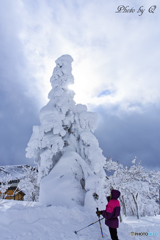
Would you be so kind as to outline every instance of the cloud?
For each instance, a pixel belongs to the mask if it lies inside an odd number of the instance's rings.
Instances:
[[[0,31],[1,40],[0,49],[1,54],[0,59],[0,118],[1,122],[0,127],[0,164],[3,165],[27,163],[32,164],[31,161],[26,160],[25,155],[25,150],[28,139],[29,140],[31,132],[31,124],[39,122],[37,117],[38,111],[37,111],[39,104],[36,97],[28,93],[34,79],[29,73],[29,66],[24,54],[23,46],[18,36],[20,31],[22,27],[22,22],[18,21],[18,7],[21,8],[17,3],[16,7],[14,4],[8,5],[7,2],[3,2],[1,9],[2,14],[0,18],[1,18],[1,24],[3,25]],[[9,15],[5,14],[9,11]]]
[[[160,134],[160,119],[159,114],[160,110],[160,106],[153,105],[149,105],[145,107],[139,106],[131,106],[130,110],[126,111],[122,109],[117,105],[111,106],[100,106],[94,109],[98,114],[99,118],[98,126],[95,132],[95,136],[99,139],[100,146],[103,150],[103,154],[108,158],[113,157],[113,160],[124,164],[125,165],[130,165],[132,159],[137,155],[138,161],[142,160],[142,165],[148,168],[159,168],[160,148],[159,150]],[[136,111],[138,107],[139,111]]]
[[[61,48],[55,53],[69,52],[75,60],[73,72],[75,77],[75,84],[74,88],[76,93],[75,99],[77,102],[90,103],[95,103],[100,104],[101,100],[96,98],[100,93],[106,89],[110,89],[115,92],[114,97],[110,100],[117,102],[122,100],[130,102],[137,100],[144,104],[151,102],[154,103],[159,100],[159,95],[158,90],[160,86],[158,77],[160,72],[158,64],[160,53],[158,46],[159,33],[156,27],[156,23],[159,19],[158,12],[151,15],[146,11],[143,19],[135,15],[116,15],[115,10],[120,1],[112,3],[110,1],[103,3],[105,1],[81,3],[77,6],[73,5],[70,1],[61,2],[54,7],[54,3],[49,1],[50,12],[49,16],[52,16],[53,26],[57,26],[57,34],[61,43]],[[50,32],[49,37],[55,39],[55,35]],[[135,9],[139,5],[138,1],[135,1]],[[146,8],[151,5],[145,3]],[[58,12],[54,10],[58,8]],[[50,18],[47,19],[50,23]]]
[[[159,32],[156,27],[156,23],[159,19],[158,11],[154,14],[149,14],[147,10],[151,3],[144,3],[146,10],[143,17],[139,17],[137,13],[131,14],[116,14],[115,12],[121,1],[98,1],[78,1],[74,3],[71,1],[51,1],[35,1],[33,5],[31,1],[23,1],[25,12],[25,22],[26,26],[22,34],[22,40],[25,44],[26,56],[35,68],[35,77],[39,79],[39,88],[43,89],[43,99],[47,95],[50,88],[50,84],[48,80],[52,72],[54,64],[53,60],[66,53],[70,53],[75,60],[73,64],[73,72],[75,79],[74,89],[76,93],[75,98],[76,102],[91,103],[100,104],[105,101],[118,102],[122,100],[130,102],[137,100],[144,104],[151,102],[154,103],[159,100],[158,88],[160,87],[158,76],[160,72],[158,64],[160,53],[158,46]],[[99,94],[106,89],[110,89],[114,94],[113,98],[98,99]],[[139,1],[134,1],[133,7],[137,9],[139,5]],[[124,5],[129,3],[124,1]]]

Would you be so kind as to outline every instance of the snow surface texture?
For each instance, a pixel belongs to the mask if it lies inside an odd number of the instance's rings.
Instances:
[[[71,240],[102,240],[99,224],[99,222],[81,231],[76,235],[73,231],[77,231],[82,228],[97,220],[97,216],[94,212],[89,215],[80,208],[75,208],[69,209],[66,207],[57,207],[53,206],[49,207],[44,207],[37,203],[33,203],[16,201],[8,201],[6,200],[4,204],[1,201],[0,208],[0,239],[3,240]],[[136,217],[130,217],[124,218],[124,223],[120,223],[120,227],[118,229],[118,235],[120,240],[125,240],[132,239],[139,240],[146,239],[150,240],[154,239],[159,239],[159,235],[160,215],[153,217],[144,217],[137,220]],[[129,233],[133,231],[138,233],[145,232],[158,232],[158,237],[144,236],[139,236],[131,237]],[[104,239],[107,240],[111,239],[109,233],[108,227],[104,223],[104,219],[102,222],[102,227],[104,235]]]
[[[40,120],[41,126],[33,126],[33,133],[28,144],[26,157],[30,158],[34,158],[39,170],[39,181],[41,181],[40,189],[40,202],[46,206],[51,205],[72,207],[76,205],[87,206],[88,210],[96,206],[95,205],[100,207],[105,201],[105,197],[103,192],[105,177],[105,173],[103,168],[105,161],[102,151],[99,147],[98,141],[93,134],[97,124],[97,113],[88,112],[86,106],[81,104],[76,105],[73,99],[75,93],[67,87],[75,82],[71,71],[72,69],[71,64],[73,60],[71,56],[65,54],[56,60],[56,66],[54,69],[53,74],[50,80],[52,87],[52,89],[47,97],[51,100],[40,110]],[[97,196],[97,199],[92,196]]]

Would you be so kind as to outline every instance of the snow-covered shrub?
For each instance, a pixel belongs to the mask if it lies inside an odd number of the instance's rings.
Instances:
[[[40,120],[41,126],[33,126],[33,133],[28,144],[26,157],[30,158],[34,158],[39,170],[39,183],[41,180],[40,201],[46,204],[56,204],[72,206],[72,201],[67,200],[68,198],[67,187],[70,194],[70,200],[73,199],[76,204],[84,205],[89,207],[94,202],[97,206],[104,201],[103,184],[104,186],[105,174],[103,167],[106,158],[102,155],[102,151],[99,147],[99,144],[93,133],[96,127],[97,121],[97,113],[88,112],[86,106],[81,104],[76,105],[73,99],[75,93],[67,87],[75,82],[71,71],[72,69],[71,64],[73,60],[71,56],[65,54],[56,60],[56,66],[54,69],[53,74],[50,80],[52,87],[52,89],[47,97],[51,100],[40,110]],[[54,192],[54,199],[50,195],[50,191]],[[100,197],[96,200],[94,197],[96,193]],[[61,199],[60,197],[60,192],[64,193]],[[75,153],[79,155],[75,159]]]

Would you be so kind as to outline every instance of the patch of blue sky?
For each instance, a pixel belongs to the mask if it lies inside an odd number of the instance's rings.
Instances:
[[[107,96],[107,95],[111,95],[113,93],[109,90],[107,89],[105,90],[98,95],[98,97]]]

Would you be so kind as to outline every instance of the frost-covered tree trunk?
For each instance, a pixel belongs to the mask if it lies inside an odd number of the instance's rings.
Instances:
[[[139,220],[139,213],[138,202],[137,198],[138,200],[138,194],[137,192],[136,196],[132,193],[130,194],[132,195],[136,208],[136,215]]]
[[[123,210],[124,215],[127,216],[126,206],[125,203],[124,196],[122,194],[119,199]]]
[[[40,120],[41,126],[33,126],[33,133],[28,144],[26,157],[34,158],[39,170],[39,181],[41,181],[40,200],[48,202],[50,204],[57,204],[61,202],[65,203],[65,196],[62,201],[58,200],[63,197],[60,193],[62,190],[64,195],[68,186],[68,192],[70,191],[72,201],[81,203],[81,205],[92,205],[93,200],[97,206],[104,201],[103,185],[105,178],[105,173],[103,169],[105,158],[102,154],[102,150],[99,148],[99,144],[93,133],[96,127],[97,121],[97,113],[88,112],[86,106],[81,104],[76,105],[73,99],[75,93],[67,87],[75,82],[71,72],[71,64],[73,60],[71,56],[67,55],[64,55],[56,60],[56,66],[54,69],[53,74],[50,80],[52,88],[48,96],[50,100],[47,105],[42,108],[40,112]],[[47,189],[49,181],[53,185],[52,192],[54,195],[54,199],[51,195],[47,196],[51,190],[49,189],[44,198],[45,187]],[[64,189],[65,183],[67,187]],[[67,195],[66,198],[70,199]]]

